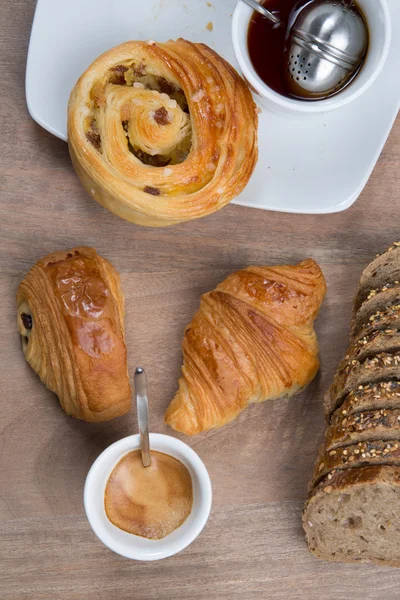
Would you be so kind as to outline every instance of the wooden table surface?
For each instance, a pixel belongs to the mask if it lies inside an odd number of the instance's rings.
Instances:
[[[346,347],[351,302],[361,270],[373,256],[399,237],[400,124],[398,120],[366,189],[352,209],[336,215],[318,216],[284,215],[230,205],[207,219],[162,230],[141,228],[118,219],[90,199],[82,189],[72,169],[66,144],[41,129],[28,116],[24,95],[25,62],[35,1],[31,0],[0,1],[0,52],[2,65],[0,154],[1,158],[0,321],[1,334],[0,361],[0,598],[6,600],[239,600],[352,600],[399,599],[400,571],[383,567],[334,565],[318,561],[308,552],[301,527],[301,512],[318,445],[323,434],[322,396]],[[97,455],[111,443],[137,430],[135,414],[98,425],[75,421],[63,413],[55,396],[45,389],[23,358],[16,326],[15,296],[18,283],[34,262],[47,253],[77,245],[92,245],[120,271],[126,299],[126,326],[130,373],[139,362],[146,368],[149,378],[152,431],[172,433],[163,423],[163,413],[175,391],[180,370],[182,333],[197,307],[201,293],[211,289],[229,273],[246,265],[294,262],[310,256],[320,262],[328,282],[328,293],[316,325],[321,345],[322,370],[310,387],[297,397],[250,407],[228,426],[190,439],[183,437],[202,457],[212,478],[214,498],[210,519],[200,537],[181,554],[157,563],[137,563],[113,554],[95,537],[84,516],[82,493],[86,473]]]

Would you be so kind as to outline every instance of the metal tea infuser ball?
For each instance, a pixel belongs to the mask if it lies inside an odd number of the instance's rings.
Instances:
[[[289,24],[285,74],[288,87],[293,95],[304,98],[320,98],[338,91],[344,87],[358,70],[365,56],[368,45],[368,33],[365,21],[352,2],[348,0],[311,0],[298,14],[293,24]],[[277,27],[283,25],[279,17],[262,6],[255,0],[242,0]],[[265,60],[271,60],[270,56]]]

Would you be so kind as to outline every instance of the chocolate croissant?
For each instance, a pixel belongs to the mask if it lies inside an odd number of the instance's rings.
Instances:
[[[319,367],[317,340],[313,325],[326,291],[325,279],[319,267],[311,258],[295,266],[251,267],[232,274],[213,291],[202,296],[199,310],[186,330],[183,343],[183,366],[178,391],[167,410],[165,420],[173,429],[190,435],[222,426],[233,419],[250,403],[291,396],[306,386],[315,376]]]
[[[74,167],[86,191],[105,207],[126,220],[149,226],[165,226],[202,217],[220,209],[241,192],[249,180],[257,161],[257,121],[256,106],[247,85],[226,61],[205,45],[179,39],[165,43],[132,41],[117,46],[96,59],[78,81],[71,94],[68,111],[68,137],[70,153]]]
[[[31,269],[19,286],[17,295],[18,323],[25,358],[47,387],[58,395],[62,407],[67,414],[88,421],[104,421],[126,413],[130,408],[130,387],[127,369],[127,358],[124,337],[124,301],[118,274],[109,262],[100,256],[92,248],[78,247],[66,252],[55,252],[38,261]]]

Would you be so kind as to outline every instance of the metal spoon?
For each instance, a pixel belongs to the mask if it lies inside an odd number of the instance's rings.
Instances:
[[[280,25],[281,23],[280,19],[270,11],[268,10],[260,4],[255,0],[242,0],[247,4],[254,10],[258,12],[272,23],[275,25]]]
[[[151,464],[149,436],[148,417],[148,407],[147,384],[146,376],[144,370],[140,367],[138,367],[135,372],[134,379],[134,383],[136,399],[139,430],[142,461],[144,467],[149,467]]]

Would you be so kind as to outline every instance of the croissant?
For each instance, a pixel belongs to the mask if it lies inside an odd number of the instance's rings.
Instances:
[[[165,420],[173,429],[190,435],[222,426],[233,419],[250,403],[293,395],[308,384],[315,376],[319,367],[317,340],[313,325],[326,291],[325,279],[319,267],[311,258],[295,266],[251,267],[232,274],[213,291],[202,295],[200,306],[191,323],[186,329],[183,344],[183,360],[182,375],[179,381],[179,389],[166,412]]]
[[[74,167],[86,191],[106,208],[128,221],[149,226],[165,226],[202,217],[218,210],[239,194],[248,182],[257,161],[257,121],[256,106],[246,84],[226,61],[205,45],[179,39],[165,43],[132,41],[117,46],[96,59],[78,81],[70,96],[68,112],[68,137],[70,153]]]
[[[38,261],[31,269],[19,286],[17,297],[17,320],[25,358],[47,387],[58,395],[62,407],[67,414],[88,421],[104,421],[126,413],[130,407],[130,387],[127,369],[126,347],[124,341],[124,302],[118,274],[109,262],[100,256],[91,248],[79,247],[66,252],[55,252]]]

